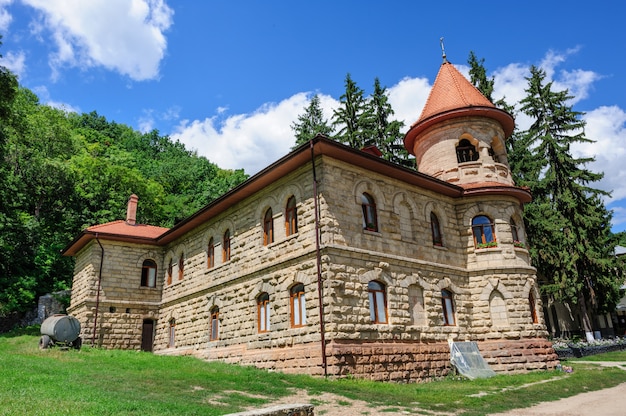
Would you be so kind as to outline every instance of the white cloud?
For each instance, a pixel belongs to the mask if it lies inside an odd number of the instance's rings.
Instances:
[[[38,97],[40,102],[45,105],[62,110],[68,113],[81,113],[80,108],[73,106],[69,104],[57,101],[51,99],[49,92],[46,86],[37,86],[31,89]]]
[[[173,140],[178,140],[207,158],[222,168],[231,169],[238,169],[245,167],[246,173],[253,174],[259,171],[286,154],[295,142],[294,135],[290,127],[292,123],[308,104],[309,96],[305,93],[299,93],[276,104],[267,104],[259,108],[252,114],[242,114],[229,116],[224,119],[220,116],[215,116],[202,120],[182,121],[171,136]],[[320,96],[321,106],[325,106],[326,100]]]
[[[611,202],[626,198],[626,171],[624,167],[624,160],[626,156],[626,111],[616,106],[603,106],[586,113],[583,118],[586,122],[585,137],[595,142],[576,144],[571,150],[578,157],[592,157],[596,160],[587,167],[593,172],[604,172],[604,178],[594,187],[608,191],[612,191]]]
[[[393,86],[388,89],[389,97],[389,102],[395,112],[394,116],[397,120],[405,122],[403,131],[408,131],[411,125],[417,121],[425,104],[432,86],[426,78],[410,78],[406,77]]]
[[[201,120],[186,120],[180,123],[171,137],[194,149],[221,167],[231,169],[245,168],[247,173],[254,174],[286,154],[296,141],[290,127],[308,104],[313,93],[299,93],[276,104],[264,105],[252,114],[228,115],[227,108],[217,108],[214,116]],[[585,135],[596,143],[575,146],[572,150],[576,156],[592,156],[597,160],[588,167],[595,172],[605,172],[605,178],[596,187],[613,192],[611,203],[615,212],[614,225],[626,220],[626,209],[620,205],[626,197],[626,171],[622,167],[626,152],[626,112],[618,107],[601,107],[586,113],[584,119],[587,124]],[[407,78],[388,88],[389,101],[395,112],[395,118],[405,123],[405,131],[418,119],[432,86],[427,78]],[[586,96],[592,89],[593,83],[601,77],[597,74],[585,70],[558,71],[558,65],[566,60],[568,54],[559,54],[549,51],[541,63],[546,66],[546,82],[554,81],[554,91],[568,89],[571,93]],[[513,63],[494,71],[494,99],[505,98],[510,105],[519,102],[525,95],[529,66],[519,63]],[[339,102],[332,97],[318,93],[325,118],[330,120]],[[516,114],[516,123],[522,131],[530,126],[531,120],[523,114]],[[467,72],[467,67],[460,66],[460,70]]]
[[[12,15],[7,11],[6,7],[11,4],[13,0],[0,0],[0,32],[7,32],[10,24],[12,21]]]
[[[22,77],[24,73],[26,68],[25,61],[25,54],[22,52],[15,53],[9,52],[0,57],[0,66],[3,66],[7,68],[13,73],[17,75],[18,77]]]
[[[100,66],[120,73],[138,81],[158,78],[160,63],[164,56],[167,43],[163,33],[172,25],[173,11],[161,0],[91,0],[87,2],[83,0],[58,0],[54,2],[47,0],[22,0],[27,4],[38,10],[42,13],[41,21],[31,23],[31,29],[43,39],[43,30],[49,30],[57,50],[50,56],[50,64],[53,69],[53,75],[57,76],[63,66],[86,68]]]

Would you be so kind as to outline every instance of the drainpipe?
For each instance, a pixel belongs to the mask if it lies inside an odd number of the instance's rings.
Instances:
[[[312,166],[314,199],[315,221],[316,260],[319,309],[321,343],[322,361],[324,372],[324,376],[327,377],[327,363],[325,339],[324,309],[323,304],[323,290],[321,270],[320,232],[319,215],[319,200],[317,188],[317,182],[314,153],[313,140],[310,140],[311,160]]]
[[[102,273],[104,254],[104,249],[98,238],[98,234],[96,232],[95,238],[97,242],[101,249],[101,258],[99,270],[98,280],[98,284],[96,300],[96,308],[94,320],[94,325],[92,337],[92,347],[94,347],[97,327],[97,323],[99,307],[101,286]]]

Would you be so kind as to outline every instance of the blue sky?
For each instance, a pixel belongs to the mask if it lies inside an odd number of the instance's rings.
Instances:
[[[440,37],[444,37],[447,58],[465,73],[469,51],[485,59],[485,66],[496,81],[495,98],[504,96],[511,103],[523,98],[530,64],[543,67],[557,89],[570,89],[574,109],[585,113],[586,135],[597,142],[572,149],[577,156],[595,156],[591,170],[605,172],[605,179],[596,186],[614,193],[607,203],[614,212],[614,232],[626,229],[626,150],[626,30],[622,22],[626,13],[626,0],[566,2],[534,1],[515,2],[463,1],[432,2],[404,1],[243,1],[125,0],[0,0],[0,33],[4,36],[0,63],[19,75],[20,84],[34,91],[43,103],[79,112],[95,111],[109,119],[145,131],[156,129],[186,144],[223,168],[243,168],[251,175],[287,153],[295,141],[290,127],[314,93],[319,94],[325,113],[329,119],[343,91],[347,72],[368,95],[377,76],[387,89],[397,118],[408,126],[417,120],[441,63]],[[527,127],[529,121],[518,116],[518,127]]]

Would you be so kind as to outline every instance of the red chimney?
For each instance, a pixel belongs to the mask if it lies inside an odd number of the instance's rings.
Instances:
[[[135,225],[136,223],[136,215],[138,198],[136,194],[132,194],[128,200],[127,211],[126,223],[130,225]]]

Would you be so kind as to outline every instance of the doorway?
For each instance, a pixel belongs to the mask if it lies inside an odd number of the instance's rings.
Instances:
[[[142,334],[141,351],[152,352],[153,347],[154,329],[154,320],[150,319],[143,319]]]

